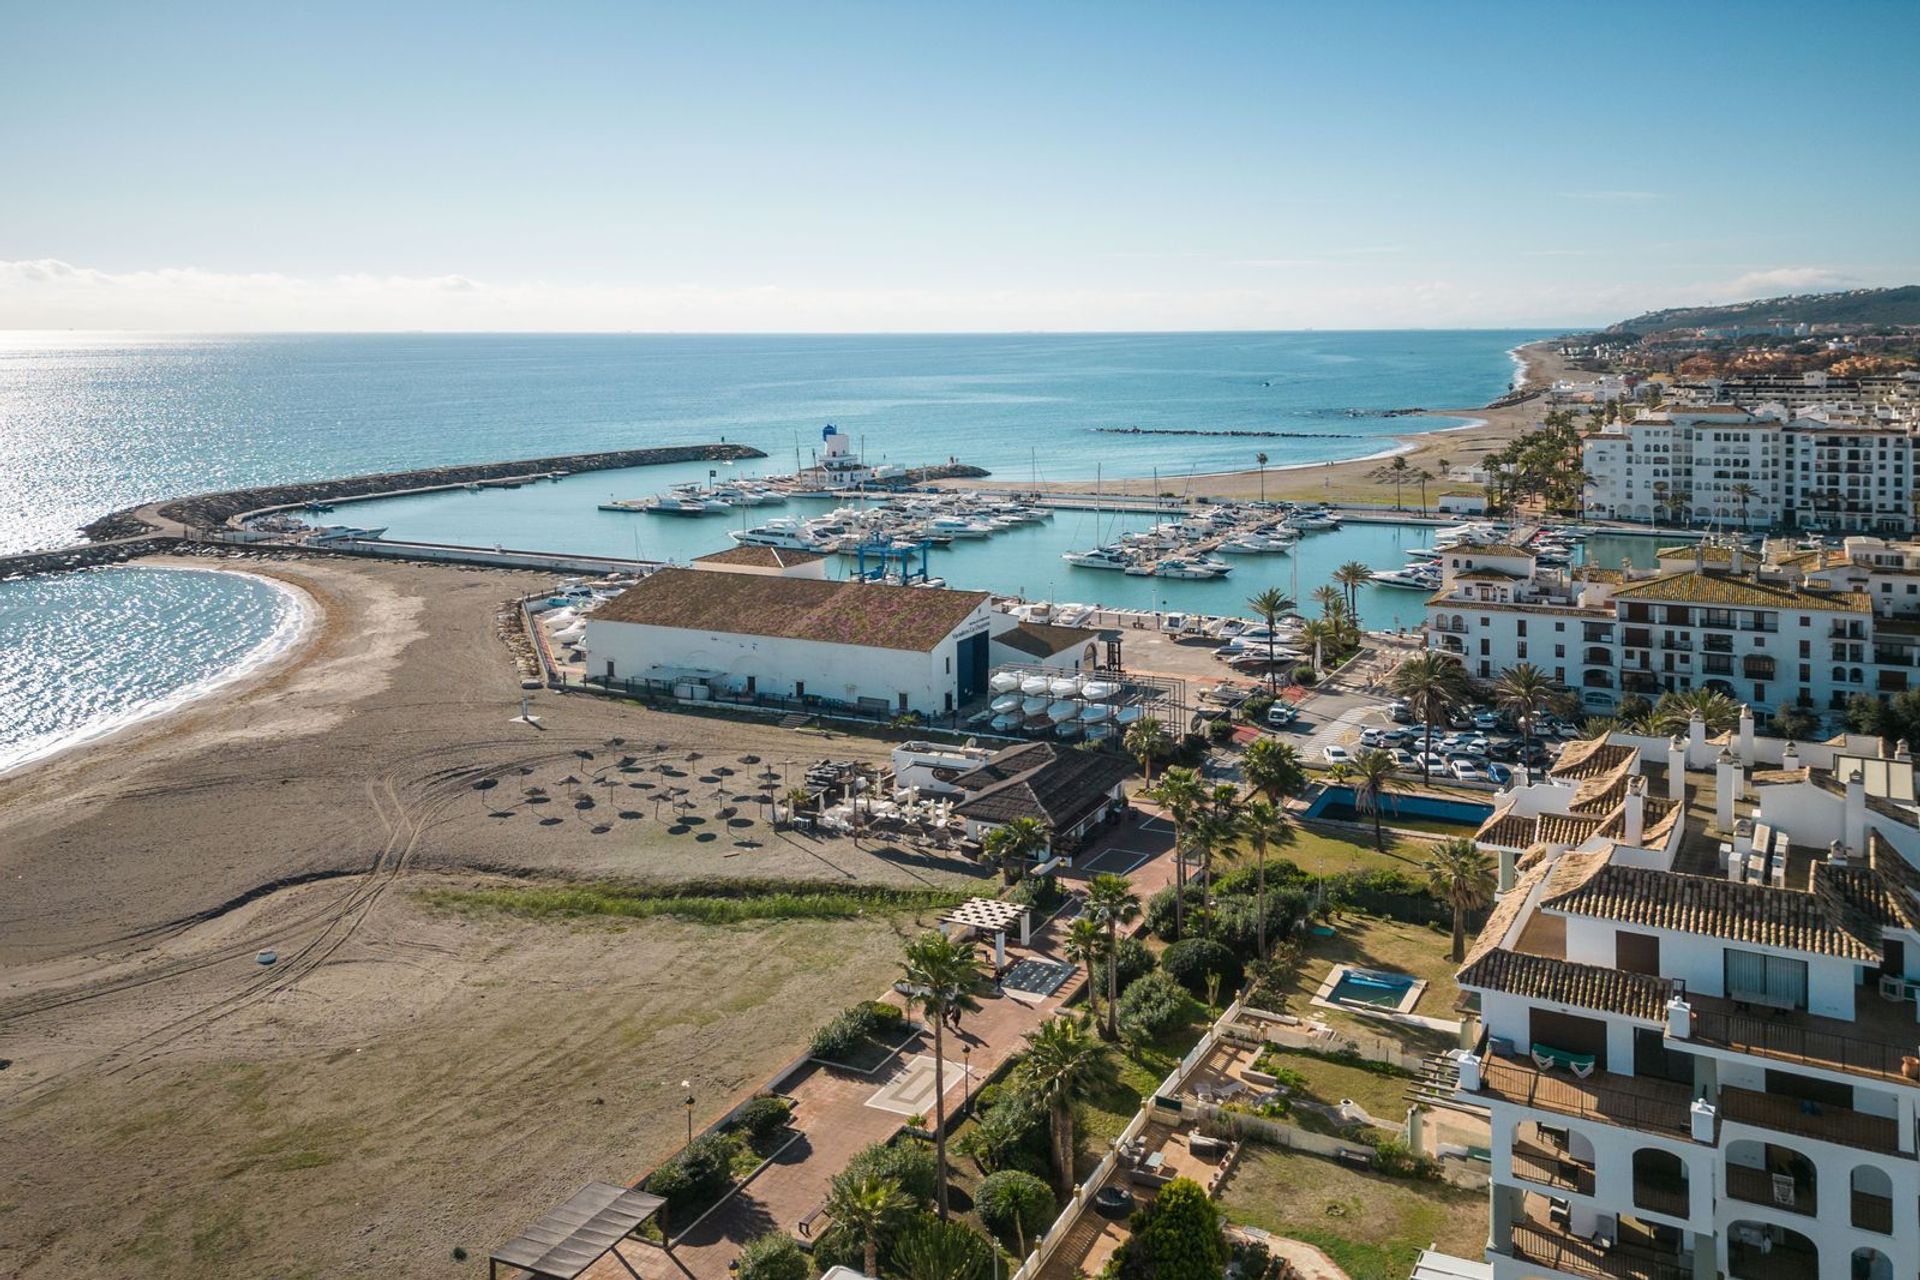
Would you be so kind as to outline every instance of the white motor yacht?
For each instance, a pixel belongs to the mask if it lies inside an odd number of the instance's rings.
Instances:
[[[926,528],[930,534],[955,538],[984,538],[996,531],[992,526],[982,522],[954,516],[942,516],[929,521]]]
[[[1224,576],[1231,570],[1231,566],[1223,561],[1201,558],[1170,557],[1158,563],[1153,570],[1155,576],[1180,579],[1211,579]]]
[[[819,541],[792,517],[770,519],[764,524],[749,529],[729,531],[729,536],[735,541],[744,545],[761,546],[783,549],[808,550],[818,549]]]
[[[1414,566],[1403,569],[1376,571],[1371,576],[1371,581],[1381,586],[1420,590],[1431,592],[1439,589],[1443,583],[1440,573],[1418,566]]]
[[[1127,570],[1134,562],[1134,558],[1119,546],[1107,545],[1083,552],[1070,552],[1063,555],[1062,559],[1071,565],[1086,568]]]

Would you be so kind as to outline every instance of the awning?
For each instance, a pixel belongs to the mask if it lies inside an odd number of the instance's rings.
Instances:
[[[593,1181],[490,1255],[491,1261],[555,1280],[573,1280],[666,1204],[664,1198],[612,1184]]]

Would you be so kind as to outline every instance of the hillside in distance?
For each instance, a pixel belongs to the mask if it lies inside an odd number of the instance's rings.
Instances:
[[[1609,327],[1604,333],[1649,333],[1681,328],[1767,325],[1781,323],[1883,325],[1920,325],[1920,286],[1901,286],[1775,297],[1733,304],[1675,308],[1647,312]]]

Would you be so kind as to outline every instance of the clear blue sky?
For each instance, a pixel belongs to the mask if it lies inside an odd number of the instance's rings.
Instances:
[[[1034,4],[117,5],[7,1],[0,64],[0,326],[241,328],[1037,329],[1570,324],[1618,318],[1645,306],[1917,279],[1920,4]]]

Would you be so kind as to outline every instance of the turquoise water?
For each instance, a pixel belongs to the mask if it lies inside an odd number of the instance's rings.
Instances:
[[[1481,405],[1507,387],[1514,368],[1507,352],[1533,332],[1428,331],[1145,335],[831,336],[438,335],[185,337],[0,335],[0,552],[71,542],[76,527],[108,510],[159,497],[272,481],[321,478],[389,469],[728,438],[764,448],[784,470],[829,420],[854,436],[874,459],[915,464],[957,456],[1011,481],[1158,474],[1174,490],[1188,473],[1252,467],[1263,450],[1274,466],[1366,456],[1387,446],[1382,438],[1421,424],[1380,416],[1390,408]],[[1239,437],[1115,435],[1100,430],[1131,427],[1280,433]]]
[[[1392,1009],[1397,1009],[1416,980],[1406,975],[1371,972],[1361,973],[1351,970],[1342,975],[1329,997],[1336,1002],[1360,1003]]]
[[[128,567],[0,583],[0,727],[0,771],[37,758],[67,743],[97,736],[166,709],[264,660],[296,632],[300,610],[294,594],[264,578],[229,572]]]

